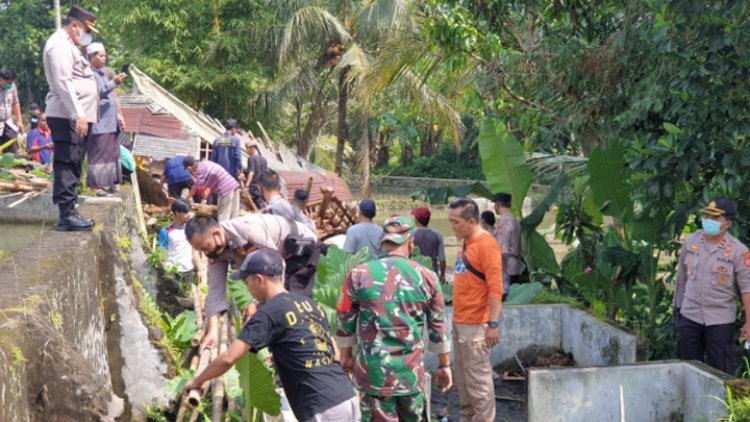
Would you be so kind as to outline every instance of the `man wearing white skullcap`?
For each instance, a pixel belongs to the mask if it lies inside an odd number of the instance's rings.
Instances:
[[[106,51],[102,43],[94,42],[84,49],[91,64],[96,80],[99,93],[99,121],[91,126],[91,139],[86,145],[88,157],[87,184],[96,191],[97,196],[113,196],[112,190],[116,190],[122,182],[122,170],[120,162],[120,151],[118,141],[118,134],[123,128],[124,121],[115,92],[116,86],[121,84],[127,75],[124,73],[114,76],[109,81],[104,72],[107,61]]]

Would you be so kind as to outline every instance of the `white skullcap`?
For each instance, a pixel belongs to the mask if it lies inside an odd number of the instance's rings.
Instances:
[[[98,42],[94,42],[92,43],[86,47],[86,52],[88,56],[97,53],[104,51],[105,51],[105,49],[102,43]]]

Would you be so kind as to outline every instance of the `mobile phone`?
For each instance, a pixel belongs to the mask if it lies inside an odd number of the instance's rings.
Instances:
[[[128,63],[124,64],[123,64],[121,69],[121,73],[128,73],[129,71],[130,64]]]

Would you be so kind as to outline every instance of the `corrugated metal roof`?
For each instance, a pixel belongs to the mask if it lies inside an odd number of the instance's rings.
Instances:
[[[190,135],[184,130],[181,122],[173,116],[169,114],[153,114],[148,107],[132,107],[132,105],[123,105],[122,109],[126,130],[138,134],[145,134],[164,138],[190,140]]]
[[[312,187],[309,199],[310,202],[317,202],[322,200],[323,196],[320,188],[325,187],[330,187],[334,189],[334,194],[340,201],[348,201],[353,199],[347,183],[334,173],[328,172],[324,175],[316,172],[284,171],[277,171],[283,179],[288,192],[289,200],[293,200],[294,191],[298,189],[305,189],[309,178],[313,177]]]
[[[132,64],[129,71],[134,83],[134,94],[121,96],[121,105],[125,108],[130,104],[140,108],[147,107],[158,112],[170,114],[184,125],[183,131],[191,135],[198,136],[207,142],[211,142],[225,131],[222,124],[217,120],[190,107],[157,83]],[[316,172],[324,176],[326,171],[297,155],[293,150],[282,144],[270,144],[261,139],[257,138],[260,153],[267,159],[269,167],[278,171],[305,171]],[[250,139],[246,133],[241,132],[240,136],[244,141]],[[243,149],[243,162],[247,156]]]

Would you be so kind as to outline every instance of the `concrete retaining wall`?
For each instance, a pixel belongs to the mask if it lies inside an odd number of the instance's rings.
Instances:
[[[149,331],[138,311],[137,295],[134,291],[130,266],[121,256],[122,245],[132,242],[136,248],[142,244],[131,219],[136,207],[133,195],[124,195],[126,200],[87,200],[79,209],[82,214],[95,219],[98,223],[92,232],[66,233],[45,231],[39,239],[0,262],[0,421],[63,421],[114,420],[114,416],[123,412],[121,420],[136,421],[146,419],[146,406],[161,407],[169,403],[171,396],[164,391],[168,368],[150,340]],[[57,208],[52,206],[48,195],[29,200],[10,210],[0,208],[2,220],[43,222],[56,220]]]
[[[528,422],[597,421],[621,421],[621,390],[625,421],[714,421],[725,414],[723,406],[716,398],[726,399],[724,381],[732,377],[696,362],[665,361],[609,367],[593,367],[550,369],[530,369],[528,375]]]
[[[576,363],[581,366],[626,364],[636,362],[636,336],[628,331],[605,322],[600,321],[584,312],[566,305],[510,305],[503,308],[499,330],[501,343],[492,350],[491,357],[492,364],[496,365],[514,357],[519,350],[533,346],[548,346],[562,349],[573,354]],[[438,367],[437,355],[427,352],[424,362],[428,368],[433,370]],[[452,307],[448,307],[446,314],[447,321],[452,321]],[[449,322],[449,330],[453,329]]]

